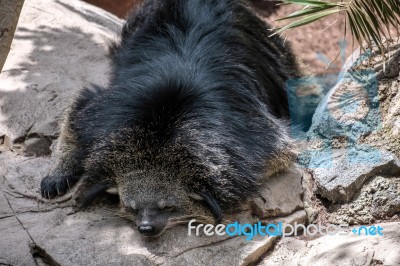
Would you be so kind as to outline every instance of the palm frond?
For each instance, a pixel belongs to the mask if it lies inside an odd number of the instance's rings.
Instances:
[[[353,41],[355,40],[360,44],[367,43],[367,48],[371,48],[374,42],[382,54],[385,50],[384,39],[390,39],[390,33],[389,28],[392,27],[400,34],[399,30],[400,26],[400,0],[350,0],[336,1],[300,0],[283,0],[284,4],[296,4],[304,6],[304,8],[288,15],[276,21],[293,20],[289,24],[277,29],[274,34],[279,34],[289,29],[299,27],[308,24],[325,17],[338,13],[346,15],[346,24],[350,29],[353,37]]]

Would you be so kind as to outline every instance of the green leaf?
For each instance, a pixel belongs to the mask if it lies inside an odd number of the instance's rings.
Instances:
[[[329,10],[324,11],[311,15],[307,16],[299,20],[293,22],[283,27],[278,30],[273,34],[271,36],[282,32],[288,29],[302,26],[310,23],[315,21],[319,19],[330,15],[336,13],[340,11],[340,9],[336,8],[332,10]]]
[[[367,20],[365,14],[364,15],[360,9],[354,9],[353,11],[355,15],[356,19],[356,25],[357,23],[359,29],[361,30],[363,39],[368,42],[372,39],[373,39],[378,46],[381,42],[379,38],[379,33],[377,33],[373,27]]]
[[[284,0],[285,3],[296,4],[309,6],[318,7],[324,7],[328,6],[333,7],[342,6],[342,4],[340,2],[336,3],[327,2],[323,1],[302,0]]]
[[[290,15],[287,16],[280,19],[275,20],[277,21],[280,21],[294,18],[304,16],[311,14],[314,14],[325,10],[333,8],[330,6],[324,6],[326,7],[309,8],[303,9],[290,14]]]
[[[344,0],[333,2],[310,0],[283,0],[284,3],[289,3],[307,6],[303,9],[295,12],[278,20],[279,21],[301,17],[300,19],[280,28],[276,33],[280,33],[286,30],[308,24],[327,16],[344,11],[346,14],[346,23],[349,27],[354,40],[357,40],[360,44],[366,41],[369,49],[372,45],[372,41],[377,44],[382,54],[384,47],[383,40],[388,32],[389,27],[392,26],[400,35],[400,0]]]
[[[354,19],[354,18],[351,13],[349,13],[347,14],[349,23],[350,29],[353,35],[353,43],[355,38],[357,40],[361,39],[360,33],[359,32],[355,24]]]

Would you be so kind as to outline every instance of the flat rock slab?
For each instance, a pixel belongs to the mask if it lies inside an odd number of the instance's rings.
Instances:
[[[348,202],[352,200],[354,196],[362,187],[366,180],[378,174],[386,174],[391,175],[400,173],[400,161],[394,154],[384,151],[359,150],[354,148],[348,149],[334,150],[329,154],[324,154],[315,158],[312,162],[319,166],[313,169],[313,175],[317,188],[316,192],[332,202]]]
[[[278,265],[356,265],[364,266],[371,265],[377,265],[396,266],[400,265],[400,247],[399,243],[400,235],[400,222],[395,223],[385,223],[379,224],[383,229],[384,236],[372,236],[358,235],[351,233],[344,235],[327,235],[314,240],[301,240],[293,237],[285,238],[275,247],[275,251],[262,262],[261,265],[269,266]]]
[[[50,153],[51,142],[58,136],[58,123],[66,106],[77,90],[92,83],[103,85],[107,84],[108,60],[107,55],[107,41],[116,39],[115,37],[122,25],[122,20],[98,8],[77,1],[27,0],[24,4],[14,39],[6,62],[0,75],[0,97],[1,101],[0,118],[0,142],[17,152],[32,155],[46,155]]]
[[[227,236],[207,236],[203,234],[188,236],[187,226],[181,226],[167,231],[160,239],[150,240],[143,239],[133,227],[131,222],[118,217],[110,212],[105,216],[106,211],[102,210],[74,213],[71,208],[65,208],[43,213],[26,213],[17,215],[21,222],[32,237],[36,245],[44,249],[49,256],[62,265],[97,265],[101,264],[124,265],[211,265],[247,265],[259,260],[273,245],[280,238],[274,237],[256,236],[250,241],[244,236],[231,237]],[[285,223],[304,222],[304,212],[295,214],[281,220]]]
[[[115,209],[96,206],[89,210],[76,212],[71,193],[53,200],[43,199],[39,193],[40,181],[54,166],[55,160],[54,149],[59,131],[58,124],[69,101],[79,89],[91,83],[106,85],[109,68],[106,47],[107,42],[114,39],[122,24],[121,20],[99,9],[79,1],[26,0],[8,59],[0,76],[0,93],[1,101],[0,122],[0,233],[0,264],[23,265],[43,264],[46,260],[65,265],[203,265],[207,264],[220,265],[246,265],[257,262],[280,238],[256,235],[251,241],[244,236],[188,236],[188,226],[181,226],[170,229],[159,239],[150,241],[142,238],[131,222],[118,216]],[[254,223],[261,220],[265,222],[304,223],[306,215],[302,208],[301,172],[292,172],[281,176],[276,176],[262,185],[261,194],[253,201],[262,202],[257,212],[261,217],[254,216],[252,204],[243,206],[242,212],[226,220]]]
[[[134,227],[133,223],[118,216],[115,209],[95,206],[91,210],[76,212],[71,193],[54,200],[48,200],[42,199],[39,193],[39,187],[40,179],[51,169],[54,159],[41,157],[35,158],[28,158],[9,152],[0,153],[0,159],[8,166],[0,170],[0,180],[4,180],[0,186],[0,190],[5,192],[0,197],[1,210],[0,229],[7,230],[11,221],[16,229],[9,234],[26,239],[25,242],[2,241],[9,238],[0,239],[0,244],[8,247],[9,251],[2,258],[6,261],[18,261],[22,252],[29,254],[29,245],[32,244],[45,250],[46,254],[62,265],[98,265],[98,263],[125,265],[157,265],[161,264],[170,265],[203,265],[209,263],[216,265],[225,265],[230,262],[236,265],[247,265],[259,260],[279,239],[275,237],[267,237],[256,235],[250,242],[244,235],[235,237],[221,236],[208,237],[203,234],[196,236],[188,236],[188,226],[175,227],[168,230],[160,239],[149,241],[143,239]],[[256,223],[261,220],[266,223],[305,223],[306,213],[302,210],[301,195],[301,174],[294,171],[281,176],[284,187],[278,182],[279,176],[274,177],[271,183],[266,182],[260,192],[266,198],[255,197],[254,202],[262,202],[261,217],[254,216],[254,209],[245,205],[242,213],[225,218],[231,222],[238,221],[242,223]],[[282,215],[269,219],[263,211]],[[273,201],[273,197],[277,196],[278,191],[284,195],[281,199]]]
[[[333,204],[330,206],[331,212],[329,213],[328,220],[330,223],[337,224],[345,223],[352,224],[369,224],[376,220],[387,220],[399,218],[400,210],[400,177],[375,176],[365,183],[365,184],[350,203],[342,204]]]
[[[303,191],[302,182],[302,170],[294,166],[291,170],[286,173],[280,174],[269,178],[265,183],[260,185],[263,187],[258,196],[254,198],[252,204],[253,212],[257,214],[260,218],[281,217],[286,216],[296,211],[304,208],[302,200]]]
[[[306,148],[299,155],[301,164],[312,172],[316,185],[316,192],[331,202],[350,202],[368,179],[379,174],[384,175],[400,175],[399,151],[398,131],[400,109],[398,103],[392,101],[398,98],[399,93],[398,86],[400,51],[400,43],[392,43],[391,48],[387,55],[388,60],[385,73],[382,64],[376,63],[374,67],[369,67],[369,54],[360,55],[356,53],[346,63],[341,74],[342,78],[336,86],[331,89],[321,102],[314,115],[312,125],[307,134]],[[373,54],[373,62],[379,62],[379,55]]]
[[[70,193],[51,201],[40,198],[39,189],[40,179],[47,174],[54,165],[54,146],[59,133],[58,124],[69,101],[79,89],[91,83],[106,85],[109,67],[106,55],[106,44],[120,29],[122,21],[103,11],[79,1],[26,0],[9,57],[0,76],[0,93],[1,101],[0,122],[0,233],[0,264],[23,265],[33,265],[50,258],[61,265],[161,265],[250,265],[258,262],[278,242],[280,238],[256,235],[251,241],[244,236],[188,236],[188,226],[179,226],[166,231],[162,238],[155,240],[145,240],[138,234],[131,221],[118,217],[115,210],[97,206],[85,211],[76,212]],[[239,215],[225,218],[235,221],[254,223],[261,220],[267,223],[305,223],[306,216],[302,201],[302,173],[294,170],[285,174],[273,177],[262,185],[259,195],[255,196]],[[41,250],[35,257],[31,255],[32,249]],[[397,202],[395,195],[387,202]],[[322,248],[330,243],[318,242]],[[291,262],[293,258],[289,256],[285,262]],[[385,242],[389,247],[396,244]]]
[[[33,242],[32,241],[28,233],[24,229],[16,217],[12,216],[10,217],[0,219],[0,233],[1,237],[0,244],[0,265],[35,265],[34,259],[30,253],[29,245]]]

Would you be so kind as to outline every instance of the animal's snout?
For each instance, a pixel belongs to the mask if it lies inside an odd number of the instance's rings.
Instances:
[[[156,230],[155,231],[155,227],[149,224],[143,224],[145,225],[141,225],[138,227],[138,231],[142,234],[146,236],[150,236],[154,235]]]
[[[155,237],[159,235],[165,228],[167,224],[168,219],[171,213],[165,211],[161,211],[157,208],[151,208],[148,207],[144,208],[139,208],[136,214],[136,223],[138,231],[144,236]],[[152,203],[148,203],[147,205],[152,205]]]

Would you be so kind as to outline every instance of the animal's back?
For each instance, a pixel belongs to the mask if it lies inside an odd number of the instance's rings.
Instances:
[[[114,82],[125,81],[132,73],[133,68],[139,64],[137,74],[142,74],[144,65],[155,76],[162,78],[165,73],[176,72],[176,77],[167,77],[171,79],[180,79],[179,75],[184,76],[182,79],[192,78],[193,85],[198,87],[199,93],[210,93],[222,90],[229,94],[229,90],[243,91],[243,102],[252,103],[256,99],[246,99],[251,90],[251,95],[269,106],[271,113],[277,117],[288,117],[287,97],[284,88],[285,81],[298,75],[297,65],[291,52],[289,45],[284,43],[282,39],[276,35],[271,37],[272,32],[268,30],[268,26],[247,8],[245,4],[238,0],[148,0],[140,10],[128,19],[123,29],[121,41],[114,50],[113,59],[115,70]],[[247,79],[244,87],[234,79],[238,76],[242,76]],[[218,82],[211,89],[208,85],[211,81]],[[240,99],[236,99],[235,105],[240,104]]]
[[[209,177],[208,184],[222,203],[229,203],[255,191],[256,178],[267,171],[275,172],[280,166],[268,162],[285,161],[290,147],[286,129],[286,122],[277,119],[288,117],[287,99],[285,89],[285,81],[297,74],[297,67],[289,48],[278,36],[269,37],[270,33],[264,23],[258,18],[240,1],[224,0],[156,0],[147,2],[137,14],[129,18],[123,29],[121,42],[113,48],[113,73],[109,90],[98,104],[100,110],[97,114],[99,129],[107,134],[123,127],[138,129],[137,138],[145,150],[152,149],[157,153],[160,145],[171,143],[183,146],[195,160],[182,160],[194,168],[214,169],[214,174],[199,172]]]
[[[226,211],[256,192],[260,177],[273,174],[285,168],[292,159],[291,144],[286,127],[288,114],[285,80],[297,76],[297,67],[289,48],[278,36],[268,37],[270,33],[264,23],[239,0],[155,0],[146,2],[143,7],[129,18],[122,31],[120,42],[114,45],[112,51],[112,70],[108,88],[84,89],[71,107],[64,125],[63,135],[70,150],[64,149],[66,161],[73,161],[79,175],[83,174],[86,182],[93,185],[94,193],[88,193],[88,198],[111,186],[118,186],[122,206],[143,210],[154,209],[159,202],[174,198],[177,211],[175,215],[204,215],[208,211],[192,201],[191,197],[203,199],[215,217],[220,217],[221,208]],[[44,179],[41,186],[54,193],[54,186]],[[54,172],[72,171],[64,162]],[[159,210],[157,215],[162,216],[164,212]]]

